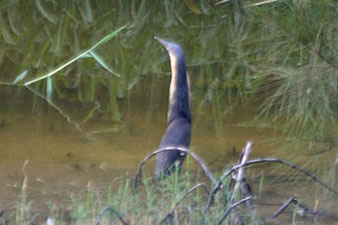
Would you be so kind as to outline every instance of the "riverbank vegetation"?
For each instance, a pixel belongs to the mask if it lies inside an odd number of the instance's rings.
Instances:
[[[142,170],[149,159],[159,153],[171,149],[161,149],[150,154],[141,161],[138,170],[134,179],[118,178],[114,180],[119,182],[115,188],[109,187],[104,191],[93,187],[91,183],[88,183],[87,189],[79,193],[70,193],[65,206],[52,202],[47,203],[47,216],[42,215],[33,209],[28,192],[28,175],[26,169],[28,161],[24,163],[22,170],[23,176],[21,191],[15,210],[5,209],[1,211],[0,220],[3,224],[41,224],[46,222],[47,225],[64,224],[115,224],[120,223],[124,225],[135,224],[261,224],[280,222],[275,219],[288,208],[293,209],[293,214],[282,221],[291,224],[302,224],[308,219],[327,224],[335,222],[338,218],[335,212],[325,211],[322,208],[318,209],[318,202],[313,210],[301,202],[307,199],[303,196],[291,197],[282,204],[275,204],[274,214],[261,216],[260,211],[259,196],[264,188],[264,176],[260,176],[256,181],[251,182],[246,178],[245,167],[262,163],[279,163],[289,168],[289,174],[298,172],[304,177],[310,177],[314,182],[307,185],[318,185],[322,192],[312,197],[332,196],[324,205],[325,210],[332,210],[327,206],[333,203],[338,194],[336,190],[326,184],[308,171],[290,162],[276,158],[249,159],[252,146],[252,142],[248,142],[243,150],[238,162],[231,167],[225,169],[217,178],[197,155],[188,149],[180,149],[193,158],[188,158],[184,173],[177,171],[170,176],[160,182],[153,176],[143,176]],[[284,194],[283,190],[274,191],[273,195]],[[196,160],[196,165],[192,164],[191,159]],[[256,191],[251,188],[255,185]]]
[[[153,39],[155,35],[177,41],[184,49],[191,81],[192,105],[195,120],[202,118],[207,121],[221,133],[222,128],[234,115],[232,110],[237,105],[246,106],[252,113],[246,121],[242,121],[239,126],[269,127],[273,132],[284,135],[288,141],[286,148],[315,155],[330,151],[331,162],[325,163],[325,178],[333,187],[337,187],[336,175],[338,132],[337,120],[338,104],[338,3],[333,0],[306,0],[198,1],[194,0],[178,1],[102,1],[27,1],[13,0],[0,2],[0,85],[9,85],[17,87],[11,95],[16,96],[26,87],[35,94],[31,102],[32,111],[37,110],[39,101],[47,101],[52,110],[57,110],[75,129],[88,138],[102,134],[118,132],[133,103],[142,99],[148,106],[146,116],[151,118],[163,104],[157,104],[158,86],[170,74],[166,56],[161,48]],[[157,188],[147,179],[143,179],[143,192],[134,193],[129,179],[120,180],[119,188],[105,193],[90,188],[83,196],[71,195],[69,205],[63,208],[48,205],[50,212],[58,211],[56,219],[81,224],[94,223],[103,207],[109,205],[113,213],[106,213],[102,221],[117,221],[120,214],[131,223],[148,224],[159,223],[194,184],[192,176],[187,170],[180,176],[173,176],[164,183],[160,199]],[[199,186],[176,210],[188,216],[175,217],[181,224],[200,221],[200,214],[206,197],[203,186]],[[24,191],[15,210],[16,224],[32,224],[35,214],[30,208],[29,194]],[[224,212],[224,200],[228,198],[229,193],[225,192],[223,198],[217,200],[206,221],[214,225]],[[106,126],[98,128],[92,124],[102,120]],[[261,224],[256,216],[253,223]],[[246,219],[251,220],[244,212]]]
[[[316,1],[292,1],[288,0],[270,1],[225,1],[219,4],[215,2],[173,1],[153,4],[145,0],[138,2],[134,1],[110,3],[103,1],[90,2],[86,1],[81,2],[71,1],[66,4],[54,1],[47,2],[39,0],[33,3],[10,1],[1,3],[1,30],[2,46],[0,54],[1,69],[6,76],[1,76],[1,82],[9,84],[25,84],[52,101],[68,101],[85,102],[93,106],[80,116],[67,113],[79,126],[102,113],[110,114],[113,121],[121,122],[128,106],[128,100],[143,78],[154,84],[159,77],[167,75],[168,67],[164,62],[163,52],[153,40],[154,35],[166,37],[180,43],[186,53],[192,85],[194,100],[198,113],[203,114],[211,105],[212,117],[216,119],[218,125],[224,121],[231,105],[239,101],[256,101],[258,106],[257,121],[265,120],[269,126],[274,125],[278,129],[298,137],[332,144],[336,143],[337,79],[337,4],[332,0]],[[118,36],[101,45],[97,45],[100,39],[113,31],[118,31]],[[27,19],[26,10],[33,12]],[[61,65],[67,65],[58,71]],[[127,25],[124,30],[118,29]],[[157,86],[152,84],[151,90]],[[78,56],[77,60],[71,61]]]

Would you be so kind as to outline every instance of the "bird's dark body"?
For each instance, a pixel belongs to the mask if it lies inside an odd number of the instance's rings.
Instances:
[[[156,162],[156,174],[159,179],[171,174],[175,169],[179,169],[185,158],[186,154],[178,150],[174,150],[174,149],[178,147],[189,148],[191,136],[191,120],[189,98],[189,87],[184,56],[183,52],[179,45],[156,38],[167,50],[170,57],[172,74],[170,88],[170,92],[168,114],[168,127],[161,141],[159,148],[172,148],[173,150],[167,151],[158,154]]]
[[[184,147],[188,148],[190,144],[191,134],[191,123],[183,119],[176,119],[169,125],[164,136],[162,138],[159,148],[174,147]],[[170,175],[172,171],[175,171],[175,169],[179,169],[185,158],[186,154],[177,150],[172,150],[170,151],[166,151],[158,155],[156,163],[156,169],[157,177],[161,179],[161,176],[165,176]]]

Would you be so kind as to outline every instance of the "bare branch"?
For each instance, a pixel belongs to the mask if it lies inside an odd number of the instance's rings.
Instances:
[[[273,215],[268,218],[269,219],[273,219],[280,215],[291,203],[297,203],[297,199],[296,201],[294,197],[292,197],[284,203]]]
[[[252,194],[247,192],[250,190],[251,190],[247,183],[243,180],[245,180],[244,175],[244,167],[240,167],[237,174],[236,173],[235,177],[233,172],[233,179],[237,180],[236,181],[236,183],[232,193],[231,201],[232,203],[235,201],[235,197],[238,190],[240,188],[244,197],[250,196]],[[251,150],[251,147],[253,143],[250,140],[242,151],[241,157],[238,163],[239,165],[243,165],[248,161]],[[248,207],[252,204],[251,201],[247,201]]]
[[[320,212],[316,210],[312,210],[308,208],[308,207],[304,205],[299,203],[299,202],[296,198],[292,197],[286,201],[273,215],[267,218],[266,219],[266,220],[270,220],[274,219],[280,215],[290,204],[294,204],[301,209],[296,211],[296,213],[302,216],[325,217],[325,218],[338,219],[338,216],[336,215],[323,212]]]
[[[318,178],[306,170],[290,162],[277,158],[259,158],[261,159],[256,159],[247,161],[245,164],[238,164],[234,166],[228,170],[219,178],[215,184],[208,201],[205,211],[206,212],[209,208],[212,203],[217,192],[217,191],[221,189],[223,179],[238,169],[242,167],[244,167],[248,166],[252,164],[263,163],[272,162],[276,162],[287,166],[291,168],[299,171],[310,177],[326,189],[330,191],[336,195],[338,195],[338,192],[332,188],[327,185]]]
[[[156,155],[163,152],[168,151],[178,150],[182,152],[184,152],[191,155],[199,164],[202,168],[205,174],[210,180],[213,184],[214,182],[215,184],[216,180],[209,171],[207,167],[201,159],[194,153],[189,150],[189,149],[181,147],[167,147],[155,151],[150,154],[143,159],[140,163],[136,174],[135,181],[135,187],[136,189],[141,180],[142,176],[142,168],[145,163],[151,158]]]
[[[239,205],[243,203],[252,199],[254,197],[250,196],[248,197],[247,197],[233,204],[228,208],[226,212],[221,218],[218,223],[218,225],[221,225],[224,221],[234,208],[235,208]]]
[[[244,166],[244,167],[248,166],[252,164],[262,163],[275,162],[285,165],[293,169],[297,170],[310,177],[326,189],[332,192],[336,195],[338,195],[338,192],[323,182],[318,178],[314,175],[312,174],[308,171],[288,161],[277,158],[258,158],[260,159],[255,159],[247,161],[248,162],[242,165],[236,165],[229,170],[228,171],[229,174],[227,174],[227,172],[222,176],[222,180],[223,179],[231,173],[240,167]]]
[[[96,225],[100,225],[101,220],[103,215],[108,211],[111,211],[116,217],[117,215],[117,217],[123,225],[129,225],[129,223],[125,221],[124,220],[121,214],[112,207],[110,206],[105,207],[103,210],[102,210],[97,218],[96,223]]]

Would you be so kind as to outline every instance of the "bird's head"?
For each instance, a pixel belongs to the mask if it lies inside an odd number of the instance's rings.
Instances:
[[[156,36],[154,38],[162,44],[168,52],[171,59],[176,59],[184,56],[183,52],[180,46],[176,43],[167,41]]]

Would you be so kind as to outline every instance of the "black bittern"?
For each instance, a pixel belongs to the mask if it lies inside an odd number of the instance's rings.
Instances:
[[[155,37],[165,48],[170,56],[171,70],[171,80],[169,94],[169,103],[167,120],[168,124],[167,130],[161,140],[159,148],[172,148],[172,150],[163,152],[157,155],[156,166],[156,175],[158,179],[160,179],[169,175],[174,171],[181,168],[183,162],[186,156],[184,152],[175,149],[180,147],[189,148],[191,136],[191,119],[189,99],[189,84],[186,72],[186,68],[184,54],[181,48],[178,44],[167,41],[157,37]]]

